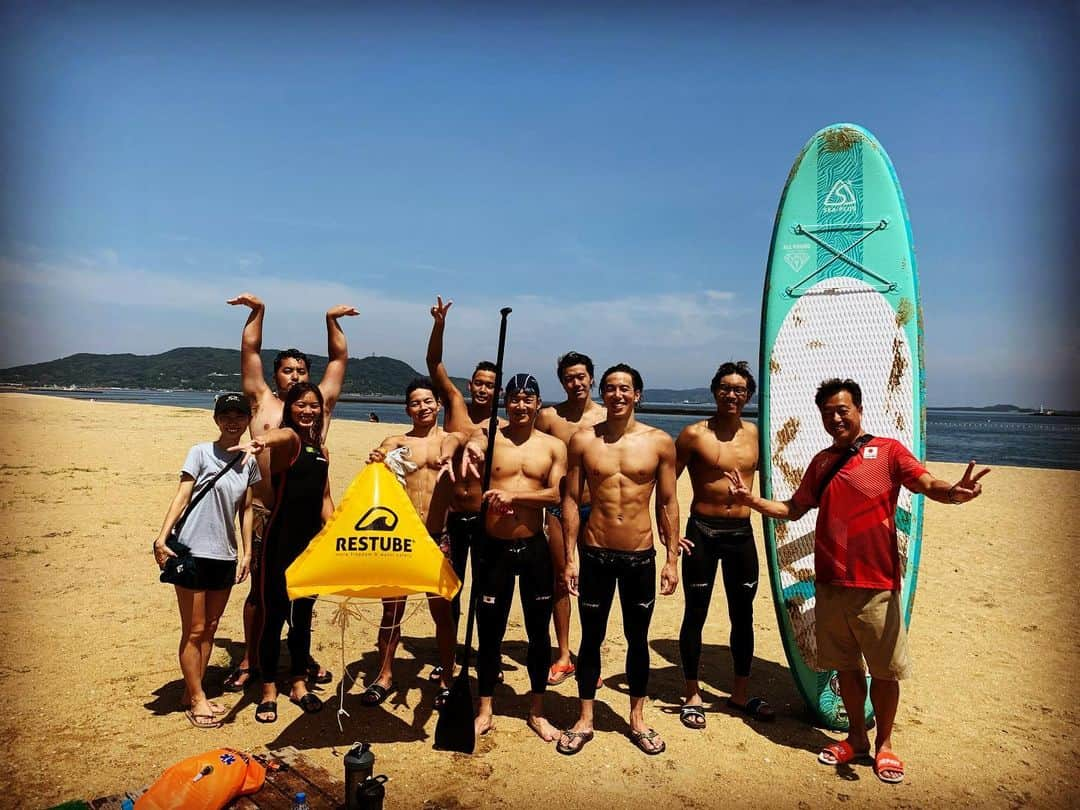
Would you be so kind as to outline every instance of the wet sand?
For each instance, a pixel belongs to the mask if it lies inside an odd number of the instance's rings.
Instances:
[[[354,739],[372,742],[377,772],[388,774],[387,808],[817,807],[847,800],[859,806],[1056,807],[1075,805],[1080,779],[1076,583],[1080,514],[1080,472],[995,468],[979,501],[961,508],[927,503],[922,564],[911,635],[916,677],[904,683],[893,743],[908,767],[903,785],[880,784],[867,764],[838,770],[816,764],[816,750],[838,736],[809,726],[785,663],[768,592],[758,594],[753,692],[767,696],[780,715],[774,724],[754,724],[723,708],[730,681],[727,615],[718,591],[707,623],[701,675],[709,707],[705,731],[684,729],[676,715],[682,688],[677,643],[683,596],[659,597],[651,631],[652,671],[646,716],[667,742],[667,753],[647,758],[626,739],[627,700],[621,622],[614,609],[603,654],[605,686],[597,695],[597,736],[577,757],[562,757],[524,726],[528,686],[521,612],[515,605],[504,649],[507,682],[496,691],[496,727],[469,757],[432,750],[434,686],[426,678],[436,654],[430,621],[423,604],[406,623],[396,679],[405,687],[377,709],[362,708],[356,685],[345,698],[344,734],[336,727],[337,681],[322,692],[327,709],[311,716],[282,699],[276,726],[256,725],[250,695],[224,695],[230,719],[220,730],[194,730],[177,707],[183,686],[176,660],[179,623],[172,587],[160,584],[149,549],[176,486],[178,469],[189,446],[216,436],[209,411],[0,394],[0,416],[7,453],[0,467],[0,681],[0,736],[5,764],[0,782],[6,804],[39,807],[143,786],[176,760],[222,745],[257,751],[291,744],[336,775],[342,772],[340,754]],[[330,433],[332,491],[337,497],[361,467],[369,449],[399,426],[336,421]],[[235,589],[221,626],[206,685],[213,697],[241,646],[244,585]],[[375,671],[374,629],[380,614],[374,605],[347,631],[343,654],[350,672],[364,682]],[[341,632],[330,624],[332,605],[319,604],[313,644],[315,655],[339,676],[342,660]],[[548,716],[560,726],[577,717],[573,680],[551,690]],[[930,463],[935,475],[958,478],[963,465]],[[686,478],[678,486],[683,520],[690,504]]]

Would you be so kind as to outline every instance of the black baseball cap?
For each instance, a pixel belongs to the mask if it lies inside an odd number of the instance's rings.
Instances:
[[[226,393],[218,396],[215,401],[214,410],[214,415],[217,416],[231,411],[240,413],[250,417],[252,413],[250,403],[245,395],[237,393]]]

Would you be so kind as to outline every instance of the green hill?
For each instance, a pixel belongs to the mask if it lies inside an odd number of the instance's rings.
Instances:
[[[155,355],[115,354],[78,354],[48,362],[14,367],[0,370],[0,383],[34,386],[74,386],[84,388],[104,388],[108,387],[158,389],[238,390],[240,386],[240,350],[203,347],[184,347]],[[371,356],[349,359],[343,393],[401,396],[408,382],[421,374],[409,365],[394,358]],[[320,380],[328,361],[326,356],[309,355],[313,380]],[[269,381],[277,349],[266,349],[261,352],[264,369]],[[454,379],[460,389],[465,380]]]

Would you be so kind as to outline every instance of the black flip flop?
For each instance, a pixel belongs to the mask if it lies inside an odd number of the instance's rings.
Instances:
[[[242,692],[255,681],[259,679],[260,674],[258,668],[246,668],[236,667],[225,679],[222,686],[223,690],[227,692]],[[242,684],[238,681],[246,676],[246,679]]]
[[[360,701],[362,705],[371,707],[379,705],[384,702],[389,695],[397,689],[397,684],[393,681],[387,688],[376,682],[369,686],[361,696]]]
[[[588,731],[576,732],[568,729],[563,731],[557,744],[556,749],[558,753],[569,756],[576,754],[594,737],[594,731],[590,730]],[[570,744],[564,744],[562,738],[564,736],[570,739]]]
[[[680,720],[685,727],[695,730],[703,730],[706,726],[706,717],[702,706],[696,705],[685,705],[680,708]]]
[[[300,707],[305,713],[312,714],[319,712],[323,707],[323,701],[317,696],[309,692],[298,698],[289,697],[290,702]]]
[[[319,673],[320,665],[314,662],[308,669],[306,676],[306,680],[310,683],[318,685],[325,685],[331,683],[333,679],[333,673],[329,670],[325,670],[321,676]]]
[[[729,698],[726,702],[726,706],[747,716],[753,719],[765,722],[770,722],[775,720],[775,713],[768,702],[764,698],[756,697],[748,701],[743,705],[738,704]]]
[[[255,713],[255,718],[257,722],[267,724],[277,722],[277,705],[276,701],[263,701],[256,706]],[[259,715],[272,713],[273,717],[269,719],[264,719]]]

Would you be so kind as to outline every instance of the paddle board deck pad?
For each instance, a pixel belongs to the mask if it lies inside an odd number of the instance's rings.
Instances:
[[[895,171],[884,149],[867,130],[851,124],[838,124],[824,128],[810,139],[796,160],[783,191],[775,223],[764,288],[760,364],[761,491],[765,498],[783,501],[792,497],[813,455],[831,444],[814,403],[815,390],[823,380],[834,377],[855,379],[863,391],[863,430],[876,436],[897,438],[920,459],[925,459],[925,397],[921,311],[910,224]],[[794,522],[764,520],[766,552],[774,600],[784,647],[798,688],[820,725],[844,730],[849,723],[837,687],[836,673],[817,671],[815,629],[814,546],[816,509]],[[918,571],[922,521],[922,499],[901,488],[897,518],[905,622],[909,624]]]

